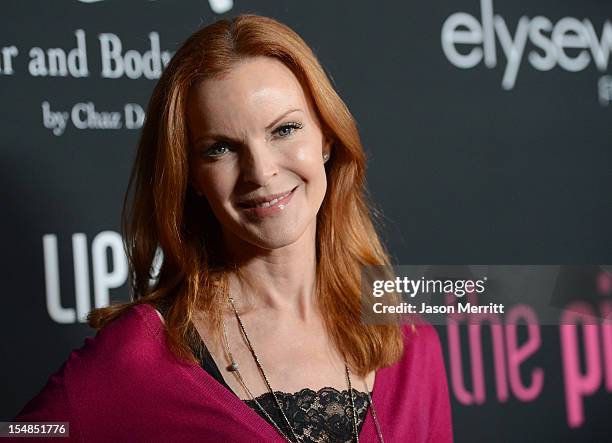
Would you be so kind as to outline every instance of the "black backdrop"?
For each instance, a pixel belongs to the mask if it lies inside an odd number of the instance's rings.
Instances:
[[[595,0],[567,1],[509,1],[471,0],[428,2],[167,1],[3,1],[0,34],[2,241],[3,302],[0,419],[9,421],[27,401],[92,330],[79,321],[90,307],[128,298],[125,261],[120,244],[119,214],[139,131],[139,109],[145,107],[162,65],[191,32],[220,18],[246,12],[272,16],[290,25],[312,46],[356,118],[369,159],[368,184],[386,219],[385,237],[396,263],[591,264],[612,262],[612,71],[612,3]],[[482,348],[485,364],[486,398],[480,405],[461,402],[449,377],[456,441],[560,442],[611,441],[612,385],[609,360],[601,359],[601,384],[582,400],[583,419],[570,423],[558,326],[541,326],[542,345],[523,369],[524,378],[537,366],[545,372],[542,391],[528,402],[512,396],[501,402],[496,395],[490,336],[485,330]],[[93,110],[110,114],[107,129],[97,128]],[[445,326],[438,329],[448,358]],[[463,370],[467,388],[471,386],[468,368]]]

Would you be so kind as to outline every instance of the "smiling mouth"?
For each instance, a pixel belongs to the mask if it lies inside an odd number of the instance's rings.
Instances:
[[[265,201],[251,202],[241,202],[237,205],[242,208],[264,208],[276,205],[280,201],[284,199],[297,189],[298,185],[288,192],[278,195],[274,198]]]

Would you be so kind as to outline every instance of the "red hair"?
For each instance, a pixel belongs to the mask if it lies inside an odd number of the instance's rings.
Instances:
[[[164,71],[152,94],[125,198],[122,219],[125,245],[130,267],[130,285],[134,301],[93,310],[89,316],[89,324],[98,330],[135,304],[146,303],[166,309],[165,319],[168,344],[177,357],[194,360],[193,347],[200,350],[201,341],[192,321],[196,312],[204,312],[219,337],[222,308],[227,299],[228,273],[237,270],[222,260],[220,227],[205,199],[196,198],[189,183],[189,144],[186,113],[188,92],[195,82],[224,74],[240,59],[257,56],[273,57],[282,62],[296,75],[315,110],[323,131],[333,142],[330,159],[326,162],[327,192],[317,217],[316,251],[317,255],[317,301],[329,335],[354,372],[362,377],[380,367],[391,365],[401,358],[403,345],[399,324],[367,324],[361,321],[361,269],[366,265],[390,265],[389,255],[381,243],[372,221],[375,212],[368,203],[365,182],[365,156],[354,119],[332,85],[309,46],[289,27],[270,18],[250,14],[218,21],[193,33],[178,50]],[[158,247],[163,253],[163,261],[155,281],[151,285],[151,272]]]

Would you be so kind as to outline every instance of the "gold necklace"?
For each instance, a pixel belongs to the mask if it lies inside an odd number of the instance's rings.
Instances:
[[[242,332],[260,373],[264,380],[269,391],[272,395],[279,410],[294,438],[295,442],[290,439],[257,400],[249,390],[240,373],[237,362],[234,359],[229,346],[225,321],[222,319],[224,338],[227,353],[231,363],[228,369],[236,374],[239,381],[249,396],[282,436],[290,443],[296,443],[304,440],[297,436],[276,395],[272,388],[249,338],[243,323],[235,307],[232,296],[231,295],[228,299],[235,314]],[[354,438],[356,443],[359,443],[359,434],[357,430],[357,418],[354,400],[354,395],[348,366],[345,361],[345,371],[351,403]],[[364,378],[368,399],[380,442],[384,443],[384,441],[373,402],[369,390],[367,383]]]

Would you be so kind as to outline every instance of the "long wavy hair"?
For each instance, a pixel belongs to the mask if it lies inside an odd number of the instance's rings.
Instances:
[[[203,313],[212,326],[214,339],[219,339],[223,304],[227,305],[229,273],[237,271],[236,266],[224,259],[219,225],[205,198],[198,197],[189,183],[189,145],[186,112],[187,94],[196,82],[226,74],[237,61],[254,56],[274,57],[290,68],[313,103],[323,131],[333,142],[330,159],[325,164],[328,186],[326,195],[317,216],[316,237],[316,297],[327,332],[354,372],[361,376],[398,361],[402,357],[403,343],[399,323],[375,324],[360,321],[361,270],[363,266],[390,265],[389,255],[380,240],[373,223],[380,215],[370,203],[365,184],[365,156],[354,119],[334,88],[309,46],[289,27],[271,18],[249,14],[216,22],[197,31],[188,38],[174,55],[152,93],[123,205],[122,222],[124,244],[130,267],[129,283],[133,301],[92,310],[88,317],[89,325],[99,330],[134,305],[145,303],[164,310],[165,330],[169,349],[179,358],[197,362],[205,350],[193,322],[196,313]],[[161,250],[162,260],[156,275],[151,272]]]

